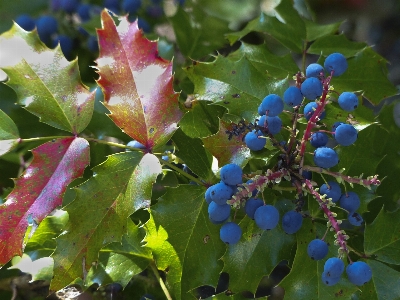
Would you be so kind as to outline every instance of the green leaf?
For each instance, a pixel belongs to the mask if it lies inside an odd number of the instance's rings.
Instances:
[[[185,114],[179,123],[180,127],[184,133],[188,136],[192,138],[203,138],[209,136],[218,132],[219,126],[219,118],[221,118],[226,110],[224,107],[217,105],[209,105],[209,103],[205,101],[193,101],[191,109]]]
[[[17,127],[11,118],[1,110],[0,111],[0,156],[10,151],[18,144],[19,136],[18,128]]]
[[[385,212],[383,207],[380,212],[372,224],[368,224],[365,229],[365,243],[364,247],[366,255],[376,255],[376,259],[386,263],[400,265],[400,210],[393,212]]]
[[[309,41],[314,41],[320,38],[327,36],[329,36],[329,38],[332,38],[332,34],[333,34],[338,31],[340,26],[342,22],[333,23],[324,25],[318,24],[312,21],[307,19],[303,19],[304,24],[305,22],[306,30],[306,40]]]
[[[348,70],[343,75],[333,78],[331,82],[335,89],[340,93],[344,91],[348,91],[363,90],[363,96],[369,101],[374,104],[379,104],[382,100],[391,96],[397,94],[397,90],[388,79],[387,62],[384,58],[375,52],[370,47],[366,47],[365,49],[357,53],[355,56],[348,59]]]
[[[174,16],[169,18],[169,20],[174,30],[177,44],[180,50],[185,57],[193,59],[200,59],[221,48],[224,44],[228,43],[224,39],[224,34],[229,33],[228,23],[220,18],[211,15],[204,12],[200,3],[187,3],[186,11],[180,6]],[[190,8],[190,13],[188,12]]]
[[[227,250],[222,259],[224,263],[223,271],[229,273],[229,289],[236,292],[248,290],[254,293],[262,277],[270,274],[274,267],[281,261],[289,258],[295,240],[293,235],[289,235],[285,234],[279,225],[274,230],[262,230],[258,228],[254,221],[246,216],[239,224],[243,232],[241,240],[235,245],[227,246]]]
[[[133,276],[141,272],[146,269],[152,259],[152,254],[150,249],[146,247],[143,247],[144,232],[143,228],[140,228],[128,219],[127,226],[127,233],[122,236],[122,243],[111,243],[100,251],[99,256],[98,264],[90,269],[87,275],[85,283],[86,287],[96,283],[103,286],[116,282],[120,284],[125,288]]]
[[[146,247],[151,248],[158,269],[160,270],[167,271],[167,283],[168,290],[174,294],[174,299],[180,300],[181,299],[185,299],[182,295],[181,281],[182,271],[182,264],[176,250],[174,248],[167,240],[169,235],[162,225],[156,224],[152,214],[144,226],[146,230],[147,234],[144,240],[146,243]]]
[[[290,54],[282,56],[278,56],[274,54],[268,49],[266,44],[258,45],[253,45],[242,43],[239,49],[235,52],[229,55],[230,59],[238,60],[244,55],[254,67],[262,74],[266,74],[273,78],[278,78],[283,79],[298,72],[300,70]]]
[[[8,75],[10,79],[5,83],[13,88],[17,94],[19,104],[23,105],[28,111],[39,117],[40,121],[62,130],[77,134],[84,130],[90,121],[92,116],[95,93],[90,93],[87,88],[81,83],[77,60],[70,62],[63,56],[60,46],[53,50],[47,48],[40,40],[36,31],[26,32],[15,24],[11,29],[0,36],[0,47],[2,54],[0,66]]]
[[[307,253],[307,248],[310,241],[316,238],[321,238],[326,230],[326,226],[321,225],[317,223],[313,223],[309,218],[303,220],[302,228],[296,233],[297,245],[296,253],[291,272],[283,280],[279,285],[285,289],[285,298],[292,299],[318,299],[322,300],[329,299],[336,299],[340,296],[344,299],[350,299],[350,296],[357,290],[357,286],[351,284],[343,275],[338,284],[331,286],[327,286],[323,283],[321,278],[325,261],[331,257],[337,257],[337,246],[333,246],[333,233],[327,233],[326,240],[330,245],[329,252],[326,258],[319,261],[315,261],[310,258]]]
[[[43,257],[33,261],[28,255],[24,254],[21,258],[17,257],[18,258],[14,264],[8,269],[18,269],[22,272],[31,274],[32,276],[31,281],[41,280],[50,281],[52,277],[53,273],[53,267],[54,263],[52,258],[48,257]]]
[[[319,38],[308,48],[307,53],[320,55],[327,56],[332,53],[338,52],[342,54],[347,58],[354,56],[359,52],[366,48],[368,44],[361,42],[356,42],[348,40],[344,34],[334,35],[324,36]]]
[[[232,44],[252,31],[263,32],[273,37],[286,47],[294,52],[301,53],[303,48],[303,41],[306,37],[306,28],[302,19],[292,5],[292,1],[286,0],[282,0],[280,4],[275,9],[275,14],[279,17],[273,17],[263,14],[258,18],[249,22],[243,30],[233,33],[227,35],[229,41]]]
[[[217,286],[221,266],[218,260],[223,253],[224,245],[219,236],[219,226],[211,223],[208,217],[207,204],[204,198],[205,188],[200,186],[188,185],[181,185],[177,188],[168,188],[166,194],[162,196],[159,202],[153,207],[152,212],[156,224],[164,229],[168,237],[168,240],[174,248],[178,256],[181,263],[181,273],[176,277],[176,282],[180,282],[181,286],[176,283],[175,289],[180,291],[182,299],[187,299],[186,293],[198,286],[207,285]]]
[[[204,148],[201,140],[197,138],[191,138],[184,134],[182,130],[178,129],[173,136],[172,139],[178,150],[176,154],[189,168],[192,171],[201,178],[207,182],[211,183],[215,180],[215,176],[211,168],[213,159],[211,154]]]
[[[77,278],[85,278],[87,272],[94,263],[98,262],[98,251],[110,242],[120,242],[122,235],[126,233],[128,216],[139,209],[150,205],[152,186],[161,170],[161,166],[158,159],[152,154],[144,154],[134,151],[109,156],[106,162],[92,169],[95,175],[76,189],[77,195],[76,199],[64,209],[69,213],[69,221],[62,235],[57,238],[57,248],[52,256],[55,262],[53,279],[50,286],[50,290],[57,290],[69,284]]]
[[[215,104],[223,106],[228,109],[230,114],[234,114],[252,122],[258,117],[257,109],[264,97],[271,93],[275,93],[282,96],[284,91],[287,87],[287,79],[282,79],[278,80],[271,77],[265,72],[260,72],[245,55],[239,61],[233,61],[222,56],[218,56],[213,63],[198,63],[187,68],[186,71],[188,76],[195,86],[195,96],[197,100],[204,100],[211,101]]]

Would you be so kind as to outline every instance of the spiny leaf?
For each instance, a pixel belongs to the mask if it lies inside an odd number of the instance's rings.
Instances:
[[[193,66],[188,67],[186,70],[188,76],[195,86],[194,94],[197,100],[204,100],[211,101],[215,104],[228,108],[230,114],[233,114],[252,122],[258,116],[257,109],[264,97],[271,93],[282,95],[287,87],[287,79],[275,79],[268,74],[268,67],[260,71],[258,66],[253,65],[253,61],[250,61],[248,57],[244,55],[239,60],[235,61],[219,55],[212,63],[200,63],[196,62]],[[293,68],[287,72],[292,75]]]
[[[50,290],[57,290],[69,284],[77,278],[85,279],[87,271],[98,261],[98,253],[102,247],[112,242],[120,242],[122,235],[126,233],[128,216],[139,209],[150,205],[152,186],[161,170],[161,166],[158,159],[154,155],[133,151],[109,156],[106,162],[92,169],[95,175],[76,189],[77,195],[76,199],[64,209],[69,213],[69,221],[65,229],[65,233],[57,238],[57,248],[53,255],[55,263],[54,270],[54,277],[50,286]]]
[[[1,110],[0,111],[0,156],[8,152],[14,148],[18,143],[19,135],[18,129],[17,127],[11,118]]]
[[[179,278],[181,285],[179,288],[182,294],[182,299],[188,299],[187,292],[201,285],[209,285],[216,286],[221,268],[218,260],[223,253],[224,245],[220,240],[219,235],[219,226],[212,224],[208,217],[207,204],[204,198],[205,187],[189,185],[181,185],[177,188],[168,188],[166,194],[162,196],[159,202],[152,208],[152,215],[157,226],[163,226],[168,236],[168,240],[176,251],[180,261],[182,269]],[[180,195],[185,195],[184,199]]]
[[[261,230],[256,226],[254,221],[246,217],[240,223],[243,233],[241,241],[236,245],[228,246],[226,252],[222,258],[224,265],[223,271],[229,273],[229,289],[234,292],[238,292],[248,290],[255,292],[262,277],[270,274],[275,266],[281,261],[288,258],[292,249],[294,240],[294,236],[285,234],[279,226],[272,230]]]
[[[306,40],[310,42],[322,37],[326,36],[330,36],[330,37],[336,32],[337,32],[342,22],[333,23],[329,24],[323,24],[325,25],[318,24],[312,21],[307,19],[303,19],[304,24],[305,22],[306,30]]]
[[[362,42],[354,42],[347,39],[343,33],[339,35],[331,35],[322,37],[316,40],[310,47],[307,51],[308,53],[327,56],[328,55],[335,52],[338,52],[342,54],[347,58],[355,55],[362,50],[367,47],[367,44]]]
[[[232,33],[227,35],[230,42],[232,44],[252,31],[261,32],[271,35],[273,37],[289,49],[299,53],[301,53],[303,46],[303,41],[306,37],[306,30],[304,22],[295,9],[293,8],[292,1],[284,0],[275,8],[275,12],[280,18],[268,16],[262,13],[260,17],[254,20],[250,21],[244,29],[238,32]]]
[[[32,150],[33,156],[33,160],[31,164],[19,178],[15,180],[15,187],[12,192],[8,195],[7,200],[4,204],[0,206],[0,264],[4,264],[15,255],[21,255],[22,251],[24,235],[29,223],[39,224],[43,219],[47,215],[62,204],[62,198],[67,186],[76,178],[82,176],[84,169],[89,163],[89,145],[86,139],[70,137],[71,138],[58,139],[44,144]]]
[[[247,163],[248,158],[250,158],[250,151],[243,141],[244,134],[237,136],[233,135],[231,139],[228,139],[229,135],[225,132],[232,129],[235,124],[228,124],[221,120],[220,123],[220,129],[217,134],[211,136],[203,139],[204,146],[212,155],[218,159],[218,165],[221,167],[226,164],[230,163],[234,163],[238,165],[243,166]]]
[[[18,97],[18,103],[22,105],[30,112],[39,117],[40,121],[62,130],[77,134],[84,130],[90,121],[92,116],[95,92],[90,93],[87,88],[81,83],[77,59],[71,62],[64,57],[59,46],[53,50],[47,48],[40,40],[36,31],[26,32],[15,24],[12,28],[0,36],[0,50],[2,54],[0,62],[0,67],[8,74],[9,80],[5,83],[14,89]]]
[[[177,124],[183,115],[178,106],[178,94],[173,91],[172,63],[158,56],[157,43],[147,40],[137,26],[137,22],[129,23],[126,17],[121,18],[118,27],[105,9],[101,14],[103,29],[98,30],[100,53],[96,62],[100,78],[98,82],[103,91],[105,99],[105,105],[111,113],[110,117],[115,123],[119,127],[132,138],[145,145],[150,150],[156,147],[164,145],[177,128]]]
[[[337,257],[337,246],[333,246],[333,234],[327,234],[326,241],[330,243],[329,252],[326,258],[319,261],[315,261],[310,258],[307,253],[307,248],[310,241],[316,238],[321,238],[326,230],[326,227],[316,223],[313,224],[310,219],[304,219],[302,227],[296,234],[297,244],[297,249],[291,272],[283,280],[279,285],[285,289],[285,298],[292,299],[312,299],[316,300],[335,299],[339,297],[343,297],[343,299],[350,299],[350,296],[357,290],[357,286],[350,283],[343,274],[339,283],[333,286],[328,286],[323,283],[321,277],[326,259],[333,257]]]
[[[111,243],[100,251],[99,256],[99,261],[97,265],[92,267],[88,273],[85,284],[88,287],[96,283],[103,286],[116,282],[120,284],[125,288],[133,276],[143,271],[148,265],[152,259],[151,249],[143,247],[142,243],[144,236],[144,229],[137,226],[128,218],[127,227],[127,233],[122,236],[122,243]]]
[[[382,209],[372,224],[367,224],[365,231],[365,236],[364,247],[366,255],[377,255],[376,259],[386,263],[400,265],[400,210],[392,213],[386,212]]]

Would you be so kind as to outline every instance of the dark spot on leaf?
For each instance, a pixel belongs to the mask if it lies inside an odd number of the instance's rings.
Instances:
[[[150,128],[149,133],[152,134],[154,132],[154,128]]]
[[[75,246],[76,243],[75,242],[71,245]]]
[[[232,97],[235,98],[240,98],[240,95],[238,94],[233,94]]]
[[[225,104],[229,104],[231,102],[226,101],[222,102]]]
[[[207,244],[209,239],[210,239],[209,235],[207,235],[203,238],[203,242],[206,244]]]
[[[68,96],[64,95],[61,97],[62,101],[66,101],[67,97]]]
[[[230,73],[235,74],[236,74],[236,71],[234,70]]]
[[[55,139],[50,140],[53,142],[54,142],[57,140]]]

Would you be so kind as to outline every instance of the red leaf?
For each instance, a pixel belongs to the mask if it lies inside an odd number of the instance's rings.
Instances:
[[[84,169],[89,163],[90,158],[89,145],[85,139],[81,138],[69,137],[71,138],[58,139],[44,144],[32,150],[33,156],[33,160],[31,164],[19,178],[15,180],[15,187],[12,192],[8,195],[7,200],[4,204],[0,206],[0,265],[7,263],[13,256],[22,254],[22,245],[25,232],[30,221],[34,221],[37,225],[52,211],[58,206],[62,205],[62,198],[67,186],[76,178],[82,176]]]
[[[149,150],[165,144],[177,128],[177,124],[182,116],[178,103],[179,94],[173,91],[172,63],[158,56],[157,42],[147,40],[137,26],[137,22],[129,23],[126,17],[121,17],[118,27],[106,10],[101,13],[103,29],[97,31],[99,39],[100,51],[99,57],[96,62],[100,78],[98,82],[105,94],[105,105],[111,113],[110,118],[128,135],[146,146]]]
[[[219,168],[228,163],[234,163],[238,165],[242,166],[250,156],[250,151],[243,141],[244,133],[238,136],[232,135],[232,139],[228,140],[229,134],[226,133],[227,130],[231,131],[233,128],[233,124],[229,124],[221,120],[220,121],[220,130],[216,134],[209,137],[203,138],[204,147],[209,150],[212,155],[218,159]]]

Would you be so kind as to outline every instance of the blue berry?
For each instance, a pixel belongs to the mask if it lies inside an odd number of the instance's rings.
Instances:
[[[208,203],[206,204],[210,204],[212,201],[211,194],[212,186],[211,186],[209,187],[208,187],[206,191],[204,196],[205,200]]]
[[[141,0],[124,0],[122,3],[122,7],[124,11],[129,13],[130,14],[136,14],[137,10],[138,11],[142,4]]]
[[[358,286],[361,286],[370,281],[372,277],[372,273],[371,269],[367,263],[361,261],[357,261],[347,266],[346,271],[349,281]]]
[[[314,260],[320,260],[324,258],[328,253],[328,247],[327,243],[320,239],[313,239],[308,245],[307,249],[307,253],[310,258]]]
[[[262,136],[262,132],[260,131],[256,132],[254,129],[252,132],[248,132],[245,137],[244,140],[246,144],[246,145],[250,150],[257,151],[263,149],[266,144],[266,139],[262,137],[260,139],[259,136]]]
[[[347,194],[343,194],[340,198],[339,202],[341,207],[346,210],[351,214],[355,212],[360,206],[361,201],[360,200],[359,196],[355,192],[351,191],[348,191]]]
[[[332,125],[332,132],[334,133],[335,132],[337,127],[342,124],[346,124],[344,122],[338,121],[336,122]]]
[[[328,277],[340,277],[344,271],[345,267],[343,262],[341,259],[334,257],[332,258],[330,258],[325,262],[324,267],[324,271]]]
[[[57,32],[58,26],[57,20],[53,17],[52,16],[44,15],[37,19],[36,24],[37,30],[40,38],[44,43],[49,44],[50,42],[51,35],[55,34]]]
[[[309,102],[309,103],[305,105],[304,110],[304,116],[308,121],[311,118],[314,113],[315,110],[317,109],[318,105],[316,102]],[[325,118],[326,113],[327,112],[323,111],[320,116],[319,119],[321,120]]]
[[[306,77],[318,77],[321,75],[319,74],[324,72],[324,68],[319,64],[315,63],[313,63],[309,65],[308,66],[306,69]]]
[[[288,234],[292,234],[297,232],[301,228],[303,220],[303,218],[301,214],[295,211],[289,211],[283,215],[282,220],[282,227],[284,231]]]
[[[119,0],[104,0],[103,2],[103,6],[108,9],[115,13],[119,13],[120,11],[120,5]]]
[[[256,198],[250,198],[246,201],[244,209],[247,215],[252,219],[254,219],[254,215],[256,210],[260,207],[264,205],[264,203],[262,199]]]
[[[221,182],[211,186],[213,187],[211,191],[211,199],[218,204],[221,205],[225,204],[227,200],[228,200],[232,197],[233,193],[233,192],[232,188],[223,182]]]
[[[216,222],[224,222],[229,218],[231,209],[231,206],[227,204],[219,205],[213,201],[209,204],[208,208],[208,212],[210,220]]]
[[[268,230],[272,229],[276,227],[279,221],[279,213],[277,209],[274,206],[270,205],[265,205],[258,208],[257,208],[254,214],[254,219],[258,227],[264,230]]]
[[[220,237],[221,239],[224,243],[232,245],[238,243],[241,237],[242,233],[242,231],[239,225],[233,222],[228,222],[221,226],[220,231]]]
[[[318,167],[325,168],[330,168],[337,165],[339,163],[339,159],[337,153],[333,149],[326,147],[318,147],[314,152],[314,162]]]
[[[268,117],[270,116],[263,115],[258,122],[258,125],[263,127],[267,128],[268,132],[273,135],[277,134],[281,131],[282,125],[282,121],[278,116],[272,117]]]
[[[261,104],[261,111],[263,112],[263,116],[265,114],[271,117],[273,117],[278,115],[282,112],[284,107],[284,103],[282,99],[278,95],[274,94],[270,94],[264,98]]]
[[[337,202],[340,198],[342,194],[340,186],[337,182],[333,181],[328,181],[328,185],[326,184],[324,184],[321,186],[319,191],[321,195],[327,194],[327,198],[331,198],[333,202]]]
[[[328,139],[329,139],[327,135],[323,132],[316,132],[312,134],[310,139],[310,143],[313,147],[318,148],[324,146],[328,143]]]
[[[30,16],[26,14],[21,14],[23,15],[19,15],[15,20],[16,23],[22,28],[27,31],[30,31],[34,29],[35,27],[35,21]]]
[[[61,0],[60,4],[60,8],[66,12],[69,13],[71,13],[75,12],[78,7],[80,1],[78,0]]]
[[[348,111],[350,112],[355,110],[357,108],[358,104],[358,98],[354,93],[350,92],[344,92],[339,96],[338,101],[339,105],[343,110]]]
[[[291,86],[284,92],[283,99],[286,104],[292,107],[293,107],[297,106],[301,104],[303,99],[303,95],[298,87],[292,86]]]
[[[301,92],[304,96],[305,98],[310,100],[314,100],[322,95],[323,89],[321,81],[317,78],[313,77],[309,77],[311,78],[308,78],[302,83],[301,88]]]
[[[353,212],[348,214],[348,220],[351,225],[356,226],[361,226],[363,222],[363,218],[362,217],[359,213],[355,212]]]
[[[241,167],[235,164],[226,164],[221,168],[220,173],[221,180],[226,184],[230,185],[234,185],[241,184],[242,182],[242,175],[243,175]]]
[[[349,124],[341,124],[336,128],[334,138],[335,136],[335,139],[339,144],[343,146],[347,146],[351,145],[357,140],[358,134],[358,133],[354,126],[353,126]]]
[[[142,18],[138,18],[138,27],[143,30],[143,32],[147,33],[151,32],[151,27],[149,23],[144,19]]]
[[[139,142],[135,140],[133,140],[129,142],[128,141],[127,146],[135,148],[144,149],[146,149],[145,145],[144,145]],[[130,149],[126,149],[126,152],[132,151]]]
[[[82,22],[85,22],[89,21],[91,17],[90,12],[91,9],[91,5],[87,4],[80,4],[77,9],[77,13],[79,16]]]
[[[340,53],[332,53],[325,59],[324,66],[325,70],[330,73],[334,70],[333,76],[339,76],[343,74],[347,69],[348,68],[348,64],[346,58]]]
[[[306,179],[311,180],[312,178],[312,171],[305,170],[303,171],[302,172],[302,176]]]
[[[65,57],[69,57],[70,56],[73,49],[73,40],[69,37],[65,35],[59,35],[58,38],[62,51]]]

